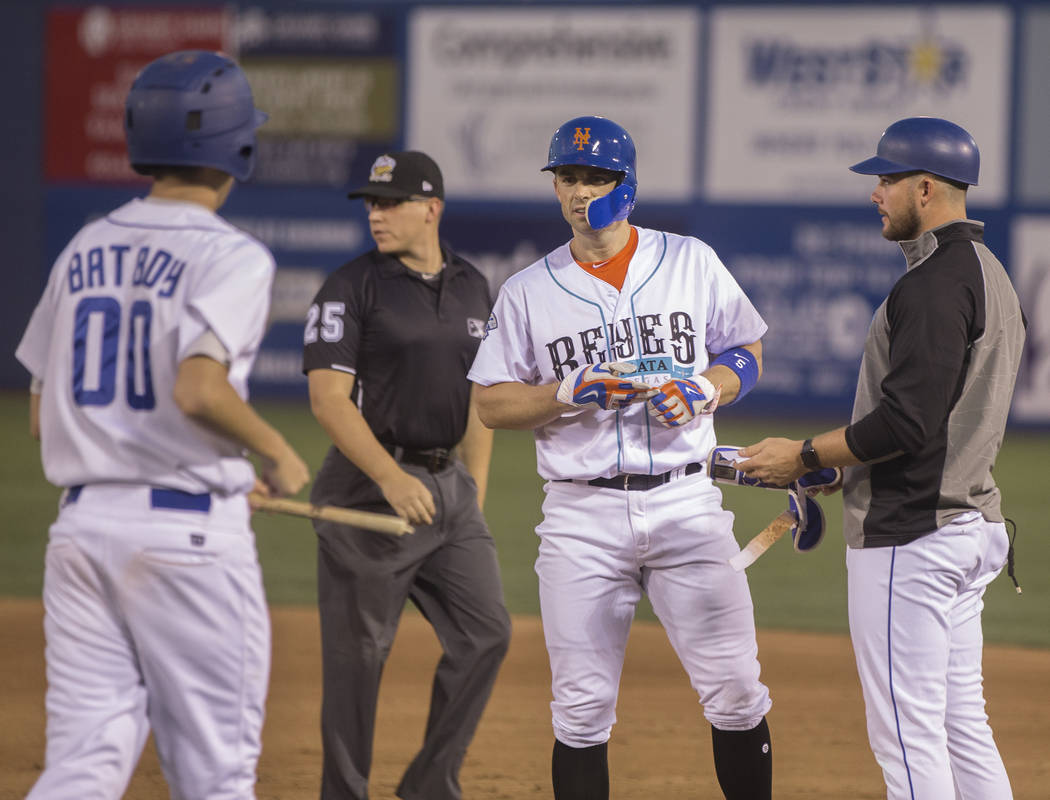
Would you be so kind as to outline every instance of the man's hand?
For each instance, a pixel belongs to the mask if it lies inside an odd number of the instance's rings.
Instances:
[[[684,425],[693,420],[696,416],[713,414],[717,406],[722,387],[715,388],[707,378],[698,374],[694,379],[672,379],[660,386],[657,393],[648,399],[648,412],[666,427],[675,427]]]
[[[378,484],[385,498],[397,514],[412,524],[432,524],[437,510],[430,490],[417,478],[400,468]]]
[[[782,438],[766,438],[756,444],[739,449],[739,455],[747,459],[736,463],[736,468],[748,475],[768,483],[786,486],[810,471],[801,460],[802,441]]]
[[[592,404],[607,410],[622,408],[633,403],[648,399],[657,390],[640,380],[621,377],[635,372],[636,368],[633,364],[622,362],[602,362],[576,368],[563,378],[558,387],[556,396],[559,402],[578,407],[588,404]]]
[[[291,447],[286,445],[275,460],[264,459],[262,480],[268,489],[267,495],[286,496],[291,496],[297,494],[309,480],[310,476],[308,467],[305,463]]]

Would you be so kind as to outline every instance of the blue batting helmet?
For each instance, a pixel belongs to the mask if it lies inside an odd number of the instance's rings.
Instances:
[[[598,116],[582,116],[567,121],[556,130],[550,142],[548,162],[540,171],[553,171],[556,167],[572,165],[590,166],[621,173],[621,183],[608,195],[593,201],[588,208],[588,221],[594,229],[603,228],[615,221],[626,219],[633,209],[637,183],[635,164],[636,152],[633,140],[625,129],[611,120]]]
[[[887,175],[905,172],[920,171],[970,185],[977,185],[980,161],[979,150],[972,136],[963,128],[945,119],[930,117],[913,117],[900,120],[889,126],[880,137],[875,156],[850,167],[853,172],[871,175]]]
[[[250,86],[241,68],[230,58],[220,53],[205,51],[181,51],[166,55],[150,63],[136,77],[128,94],[125,109],[125,129],[130,163],[138,171],[150,166],[201,166],[219,169],[242,181],[249,179],[254,166],[256,143],[255,130],[269,118],[267,114],[255,108]]]

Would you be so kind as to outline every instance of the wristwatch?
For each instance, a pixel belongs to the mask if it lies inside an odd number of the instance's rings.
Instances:
[[[812,444],[812,439],[806,439],[802,446],[800,455],[803,463],[808,469],[813,470],[821,469],[820,460]]]

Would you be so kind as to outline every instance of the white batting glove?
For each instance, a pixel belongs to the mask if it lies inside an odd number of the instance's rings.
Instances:
[[[602,363],[581,366],[573,370],[563,378],[558,387],[557,398],[559,402],[578,407],[588,404],[593,404],[603,409],[609,410],[622,408],[635,402],[644,401],[657,390],[640,380],[620,377],[636,372],[635,365],[624,362],[600,362]]]
[[[715,388],[709,380],[701,374],[691,379],[672,379],[660,386],[658,392],[649,398],[647,405],[650,414],[666,427],[678,427],[686,424],[698,416],[714,414],[720,397],[721,387]]]

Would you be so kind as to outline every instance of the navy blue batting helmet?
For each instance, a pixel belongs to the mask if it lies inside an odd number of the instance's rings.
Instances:
[[[972,136],[963,128],[947,120],[933,117],[912,117],[897,121],[887,128],[880,139],[875,156],[850,167],[853,172],[871,175],[886,175],[916,171],[925,172],[969,185],[977,185],[980,161],[979,150]]]
[[[207,51],[179,51],[164,56],[150,63],[138,74],[128,94],[125,109],[125,129],[130,163],[138,171],[150,166],[201,166],[219,169],[242,181],[249,179],[254,166],[256,147],[255,130],[269,118],[267,114],[255,108],[250,86],[241,68],[225,54]]]
[[[636,151],[632,138],[624,128],[611,120],[598,116],[582,116],[567,121],[556,130],[551,140],[547,164],[540,171],[551,171],[560,166],[578,165],[595,167],[620,173],[621,181],[613,192],[592,202],[588,208],[588,220],[592,228],[599,229],[621,219],[626,219],[633,209],[637,183],[635,163]]]

